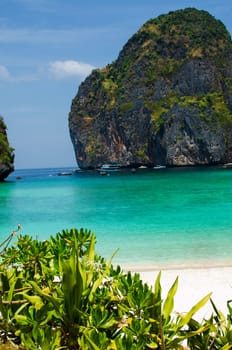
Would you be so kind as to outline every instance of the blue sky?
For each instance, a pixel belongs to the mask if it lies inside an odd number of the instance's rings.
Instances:
[[[226,25],[227,29],[232,33],[232,0],[204,0],[198,1],[176,0],[40,0],[0,0],[0,104],[0,113],[4,118],[8,128],[8,136],[11,146],[15,148],[15,168],[29,168],[63,166],[77,166],[68,130],[68,115],[72,100],[76,94],[80,83],[91,71],[95,67],[102,67],[116,59],[120,50],[130,37],[149,19],[176,9],[191,7],[207,10]]]

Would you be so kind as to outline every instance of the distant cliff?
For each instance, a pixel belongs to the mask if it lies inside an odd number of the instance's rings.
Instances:
[[[0,115],[0,181],[3,181],[14,169],[14,157],[13,150],[10,146],[8,142],[7,134],[6,129],[7,129],[2,117]]]
[[[69,117],[70,133],[78,165],[82,168],[94,168],[106,162],[118,162],[125,166],[138,166],[142,164],[149,166],[160,164],[171,166],[179,166],[232,162],[232,45],[230,36],[222,22],[217,20],[207,12],[191,8],[168,13],[147,21],[131,38],[122,49],[116,61],[102,69],[94,70],[80,86],[77,95],[73,100]]]

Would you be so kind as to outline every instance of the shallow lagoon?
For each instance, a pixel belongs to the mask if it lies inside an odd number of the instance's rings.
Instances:
[[[2,241],[20,223],[23,227],[22,233],[31,235],[36,238],[45,239],[64,228],[88,228],[97,234],[97,252],[107,258],[119,247],[113,262],[134,268],[143,267],[150,268],[159,267],[232,265],[232,223],[231,219],[232,205],[232,169],[225,169],[221,167],[204,168],[146,169],[139,169],[134,175],[129,171],[116,171],[107,176],[102,176],[95,172],[82,172],[69,176],[57,176],[58,173],[70,169],[36,169],[18,170],[9,176],[6,182],[0,184],[0,224]]]

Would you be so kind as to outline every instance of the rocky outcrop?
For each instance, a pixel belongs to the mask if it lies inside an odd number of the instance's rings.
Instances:
[[[80,86],[77,95],[73,100],[69,117],[69,127],[78,165],[82,168],[95,168],[107,162],[117,162],[125,166],[138,166],[142,164],[149,166],[160,164],[171,166],[180,166],[232,162],[232,45],[230,36],[224,25],[207,12],[191,8],[187,8],[147,21],[126,44],[120,53],[116,61],[102,69],[94,70]]]
[[[10,173],[14,171],[14,156],[13,149],[10,147],[7,136],[6,127],[2,117],[0,115],[0,181],[3,181]]]

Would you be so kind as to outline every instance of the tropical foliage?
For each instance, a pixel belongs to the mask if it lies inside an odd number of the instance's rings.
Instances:
[[[119,266],[113,267],[111,259],[108,263],[104,258],[97,255],[95,251],[95,235],[87,230],[80,230],[72,229],[63,231],[43,242],[26,235],[19,235],[15,245],[8,247],[1,253],[0,270],[0,338],[2,343],[10,349],[10,343],[15,348],[35,350],[39,349],[48,350],[69,349],[98,350],[183,349],[187,347],[191,349],[232,349],[232,330],[231,326],[232,308],[228,302],[228,317],[224,317],[212,302],[212,315],[210,319],[199,322],[194,319],[194,315],[210,298],[210,294],[206,296],[184,314],[173,315],[174,299],[178,286],[178,277],[174,282],[166,297],[162,296],[161,272],[157,277],[153,288],[142,282],[138,274],[125,273]]]

